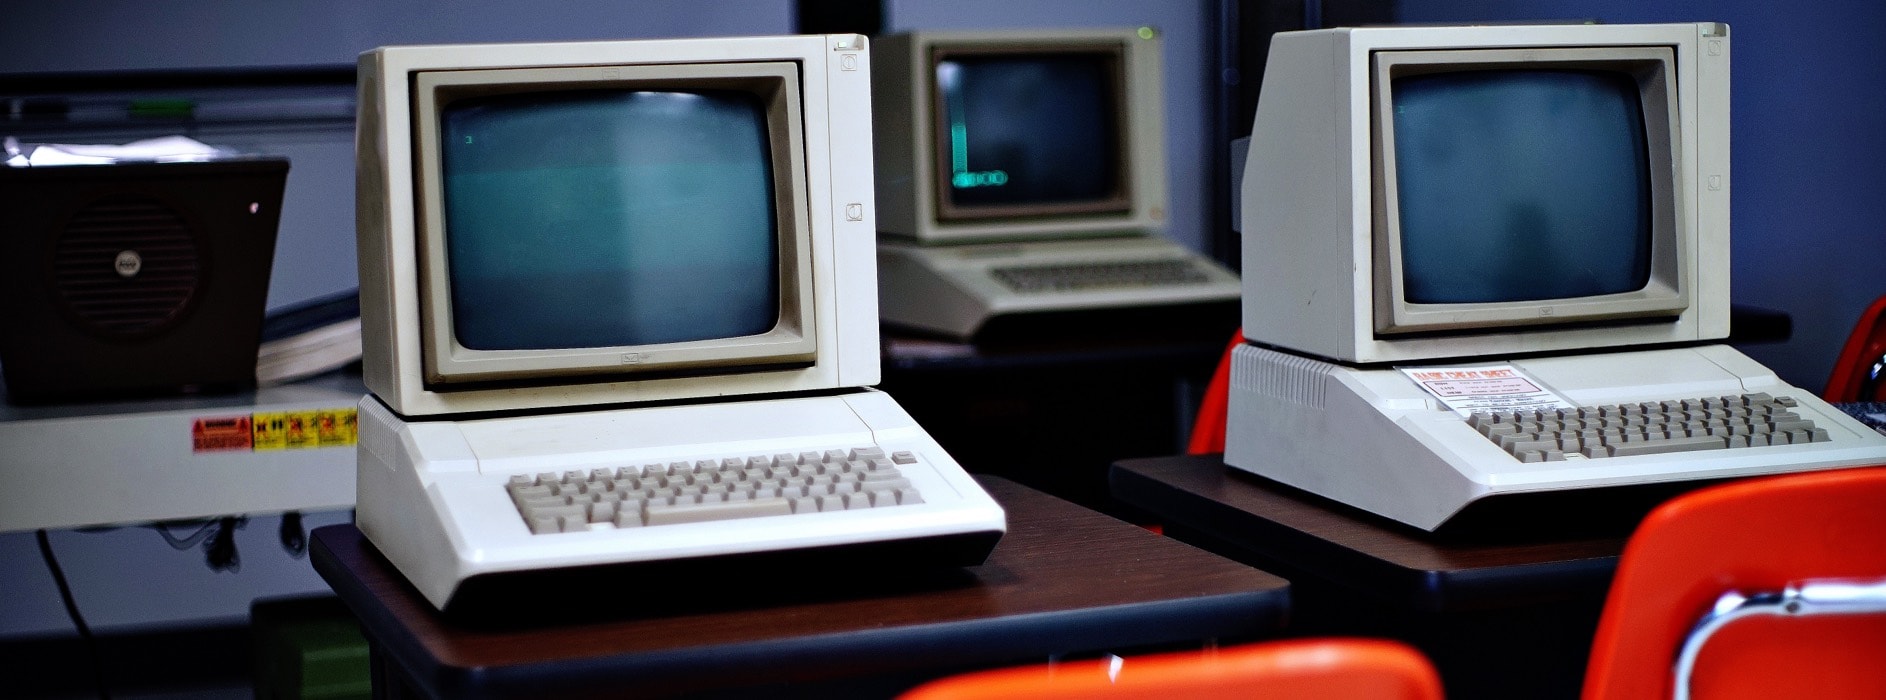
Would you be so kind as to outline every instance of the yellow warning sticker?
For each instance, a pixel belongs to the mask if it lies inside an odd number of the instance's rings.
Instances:
[[[318,411],[298,411],[286,413],[285,445],[287,449],[302,449],[321,447],[317,430],[317,421]]]
[[[286,413],[270,412],[254,414],[253,429],[253,444],[256,451],[280,450],[286,448]]]
[[[239,417],[248,429],[248,439],[239,447],[234,447],[233,441],[223,441],[224,449],[252,449],[256,451],[269,451],[352,446],[357,444],[357,409],[351,407],[280,412],[261,412]],[[201,420],[193,435],[199,451],[205,451],[205,431]]]
[[[315,419],[316,433],[319,447],[354,446],[357,442],[357,409],[353,408],[316,411]]]

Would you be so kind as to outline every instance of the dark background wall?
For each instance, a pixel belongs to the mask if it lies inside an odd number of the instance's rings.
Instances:
[[[1217,135],[1249,130],[1217,114],[1220,50],[1220,18],[1232,7],[1277,26],[1343,23],[1357,17],[1423,22],[1594,19],[1607,22],[1724,21],[1734,26],[1734,295],[1737,302],[1789,312],[1796,324],[1792,341],[1744,348],[1792,382],[1817,391],[1850,324],[1867,301],[1886,292],[1886,226],[1877,212],[1886,197],[1886,90],[1886,53],[1871,41],[1870,31],[1886,23],[1886,5],[1871,3],[1772,3],[1762,0],[1632,2],[1628,0],[1213,1],[1075,0],[884,0],[879,20],[886,29],[1152,25],[1165,33],[1168,146],[1176,239],[1209,250],[1222,197],[1212,163],[1225,149]],[[287,0],[261,3],[242,0],[67,0],[12,3],[7,12],[10,41],[0,53],[0,76],[103,71],[349,66],[358,52],[389,43],[547,40],[791,33],[797,7],[788,0],[559,0],[553,3],[506,0]],[[81,596],[100,627],[151,625],[245,614],[248,599],[263,593],[320,589],[320,582],[298,561],[268,565],[271,545],[261,533],[243,578],[208,573],[197,556],[152,546],[149,532],[53,533]],[[355,286],[351,128],[330,127],[252,135],[244,145],[289,155],[294,161],[269,305],[278,306]],[[29,535],[0,534],[1,636],[70,629]],[[125,570],[142,571],[139,586],[122,585]],[[257,521],[248,532],[271,533],[274,525]],[[1242,36],[1244,45],[1261,44],[1262,36]]]

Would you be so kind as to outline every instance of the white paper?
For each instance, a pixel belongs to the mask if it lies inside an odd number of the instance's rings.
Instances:
[[[11,166],[45,166],[107,164],[123,161],[141,161],[174,162],[211,160],[229,155],[228,151],[182,136],[169,136],[142,140],[120,145],[104,144],[50,144],[24,145],[9,137],[7,145],[7,164]]]
[[[1560,396],[1513,365],[1479,365],[1479,366],[1400,368],[1404,374],[1461,416],[1483,411],[1491,413],[1576,408],[1575,404]]]

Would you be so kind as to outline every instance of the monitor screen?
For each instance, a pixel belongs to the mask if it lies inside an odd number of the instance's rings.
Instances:
[[[1118,117],[1118,54],[1106,52],[1048,52],[988,54],[939,51],[933,68],[937,95],[937,163],[947,169],[939,174],[941,215],[946,218],[1001,215],[1008,207],[1038,205],[1118,210],[1124,208]]]
[[[357,137],[363,365],[367,387],[397,413],[408,415],[530,410],[586,405],[689,400],[870,386],[878,380],[874,217],[871,186],[869,53],[860,35],[385,47],[361,55]]]
[[[1241,186],[1245,336],[1256,343],[1340,361],[1363,363],[1475,359],[1504,354],[1587,350],[1726,337],[1728,256],[1727,29],[1721,24],[1426,27],[1349,28],[1281,33],[1273,38]]]
[[[441,111],[445,222],[453,326],[460,345],[474,350],[500,350],[631,346],[756,335],[769,331],[779,319],[778,250],[765,107],[756,95],[730,91],[584,90],[471,98],[449,104]]]
[[[1167,188],[1159,34],[1150,28],[1120,29],[913,32],[884,37],[874,58],[873,106],[880,231],[888,237],[921,244],[1001,242],[1156,233],[1164,226]]]
[[[1584,297],[1629,292],[1643,288],[1650,276],[1652,216],[1647,145],[1638,83],[1625,73],[1582,70],[1495,70],[1417,75],[1395,79],[1392,89],[1404,300],[1416,304],[1496,303]]]

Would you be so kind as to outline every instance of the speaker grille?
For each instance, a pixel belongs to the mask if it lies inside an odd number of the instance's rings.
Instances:
[[[52,272],[53,284],[69,311],[91,331],[108,336],[133,336],[162,330],[178,320],[195,296],[202,280],[202,262],[195,238],[180,213],[149,196],[119,194],[93,201],[75,213],[56,245]]]

